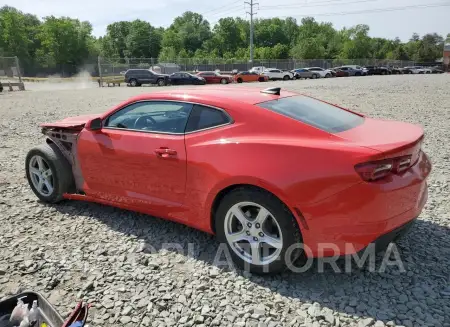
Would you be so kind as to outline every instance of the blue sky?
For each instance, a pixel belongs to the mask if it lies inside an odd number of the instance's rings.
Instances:
[[[306,15],[314,16],[316,20],[332,22],[336,28],[348,27],[358,24],[366,24],[370,26],[370,36],[393,38],[397,36],[406,41],[415,31],[421,35],[430,32],[437,32],[445,36],[450,32],[450,0],[281,0],[277,1],[269,0],[254,0],[260,3],[256,9],[258,18],[291,16],[299,20]],[[148,21],[155,26],[169,26],[174,18],[188,10],[202,13],[212,24],[222,17],[230,16],[248,18],[245,13],[248,9],[243,0],[234,1],[230,0],[179,0],[145,1],[101,0],[79,0],[75,1],[59,0],[34,0],[31,5],[31,0],[18,0],[10,1],[0,0],[0,6],[7,5],[13,6],[25,12],[35,14],[39,17],[44,17],[49,15],[62,16],[68,16],[92,22],[95,36],[100,36],[104,34],[108,24],[114,21],[140,19]],[[413,8],[405,10],[388,11],[384,9],[409,6],[442,4],[449,4],[445,6],[422,8]]]

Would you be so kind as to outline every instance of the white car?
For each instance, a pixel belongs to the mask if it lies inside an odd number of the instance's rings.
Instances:
[[[271,68],[267,68],[262,74],[266,76],[268,76],[269,80],[278,80],[276,79],[288,80],[293,79],[294,75],[292,72],[280,70],[281,69]]]
[[[266,69],[266,67],[262,66],[258,66],[256,67],[252,67],[249,71],[251,72],[255,72],[259,74],[263,73]]]
[[[305,68],[308,69],[310,71],[312,71],[317,72],[320,76],[320,77],[324,78],[328,78],[333,76],[331,71],[327,69],[324,69],[320,67],[308,67],[310,68]]]
[[[431,74],[432,72],[433,71],[429,68],[427,68],[420,66],[413,66],[415,67],[412,67],[418,71],[418,74]]]
[[[403,68],[406,73],[413,74],[417,74],[419,73],[419,69],[415,68],[417,67],[408,66]]]

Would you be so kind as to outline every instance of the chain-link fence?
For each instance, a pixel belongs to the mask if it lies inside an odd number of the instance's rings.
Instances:
[[[99,57],[98,62],[98,69],[101,77],[107,78],[112,76],[117,77],[124,74],[127,69],[134,69],[138,68],[145,69],[151,69],[158,72],[169,74],[178,71],[191,71],[189,72],[219,70],[223,72],[242,71],[248,70],[255,66],[263,66],[269,68],[276,68],[286,70],[290,70],[305,67],[315,67],[330,68],[345,65],[376,66],[404,67],[414,65],[413,61],[392,60],[380,59],[312,59],[308,60],[286,59],[254,60],[252,63],[246,60],[226,59],[216,59],[176,58],[168,60],[163,60],[156,58],[107,58]]]
[[[19,61],[17,57],[0,57],[0,79],[4,82],[14,82],[21,81],[21,73],[19,63]]]
[[[22,79],[22,74],[18,58],[16,57],[0,57],[0,82],[2,91],[7,86],[11,91],[12,87],[18,87],[19,90],[24,90],[24,85]]]

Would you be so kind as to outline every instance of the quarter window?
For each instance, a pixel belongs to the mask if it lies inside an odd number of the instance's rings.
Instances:
[[[118,111],[110,116],[105,123],[105,127],[126,129],[131,130],[138,130],[151,132],[172,133],[183,133],[186,127],[187,121],[193,105],[188,103],[161,101],[145,101],[132,104]]]
[[[223,112],[223,111],[216,109],[200,105],[194,105],[193,109],[189,117],[185,132],[190,132],[227,124],[231,121],[228,115]]]

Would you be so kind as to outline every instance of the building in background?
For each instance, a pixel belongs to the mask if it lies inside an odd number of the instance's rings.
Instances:
[[[450,35],[446,40],[444,44],[443,59],[443,61],[444,67],[446,71],[450,71]]]

